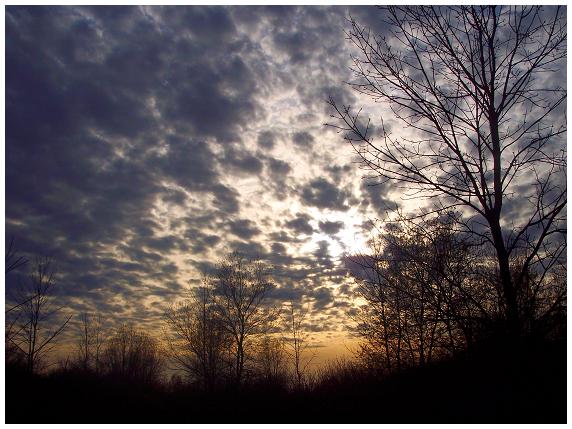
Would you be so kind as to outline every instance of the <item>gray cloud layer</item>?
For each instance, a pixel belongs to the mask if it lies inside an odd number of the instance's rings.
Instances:
[[[367,198],[360,188],[349,186],[360,181],[351,164],[352,153],[324,128],[326,108],[324,101],[330,94],[339,99],[354,99],[342,84],[348,73],[342,30],[348,10],[336,7],[7,7],[6,11],[6,236],[15,236],[19,250],[29,255],[52,255],[59,266],[62,301],[74,311],[90,309],[151,324],[160,317],[165,305],[179,295],[187,280],[200,278],[198,273],[226,251],[238,249],[273,263],[279,284],[274,299],[295,299],[305,295],[322,311],[341,314],[333,305],[338,286],[343,284],[343,269],[329,250],[330,242],[314,238],[318,232],[336,236],[346,223],[322,218],[313,209],[347,213],[352,202]],[[334,163],[330,156],[333,140],[341,152]],[[338,329],[322,321],[318,330]]]

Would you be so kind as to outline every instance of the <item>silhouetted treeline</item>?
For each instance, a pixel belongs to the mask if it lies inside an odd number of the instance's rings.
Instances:
[[[473,238],[454,230],[460,215],[448,212],[435,217],[415,222],[402,217],[387,226],[370,240],[369,252],[347,258],[358,283],[357,294],[365,303],[355,315],[356,333],[362,340],[357,356],[364,365],[373,370],[387,372],[413,366],[422,366],[430,362],[472,350],[480,343],[496,339],[509,343],[516,347],[523,339],[537,337],[543,338],[562,337],[566,321],[566,261],[557,261],[550,272],[539,272],[529,268],[523,277],[522,266],[526,257],[526,252],[514,254],[510,261],[517,293],[517,311],[519,330],[515,332],[506,316],[506,302],[492,250]]]
[[[84,423],[185,423],[290,422],[294,423],[317,422],[321,423],[390,422],[398,423],[485,422],[542,423],[566,421],[566,350],[564,341],[525,342],[515,354],[520,358],[512,361],[502,358],[508,352],[499,342],[483,345],[471,355],[463,354],[451,359],[383,376],[373,374],[366,368],[355,363],[339,361],[328,366],[304,389],[287,389],[282,385],[260,380],[255,383],[245,384],[238,390],[235,385],[220,386],[210,391],[183,383],[152,384],[84,371],[80,369],[61,369],[46,375],[38,375],[8,367],[6,383],[6,419],[8,423]],[[37,399],[32,413],[28,399],[31,391]]]
[[[306,371],[312,356],[303,356],[308,344],[303,327],[304,312],[291,303],[283,314],[286,323],[278,330],[276,323],[281,312],[266,299],[273,283],[267,266],[234,253],[221,260],[213,273],[205,277],[201,287],[192,288],[184,299],[166,312],[162,339],[126,323],[110,330],[100,315],[81,313],[76,346],[70,355],[48,371],[45,364],[32,366],[23,346],[29,337],[22,336],[17,347],[6,347],[6,406],[8,422],[131,422],[402,422],[562,422],[566,419],[565,286],[558,275],[538,279],[532,272],[521,295],[521,319],[526,325],[517,339],[505,326],[496,273],[482,246],[476,246],[454,231],[447,217],[438,217],[422,224],[401,220],[372,239],[370,252],[350,258],[349,263],[364,304],[356,315],[356,334],[363,340],[353,360],[331,362],[315,372]],[[47,282],[36,278],[50,272],[41,264],[39,274],[30,277],[31,285]],[[6,345],[19,340],[11,330],[16,323],[7,326]],[[29,414],[27,397],[31,394],[40,399]],[[47,294],[33,293],[31,302],[48,299]],[[21,315],[29,315],[24,301]],[[38,339],[44,334],[38,322]],[[28,334],[34,330],[21,324]],[[48,276],[50,286],[55,278]]]

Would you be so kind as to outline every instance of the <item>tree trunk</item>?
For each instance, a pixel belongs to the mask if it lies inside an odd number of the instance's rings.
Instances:
[[[520,333],[520,329],[519,314],[515,286],[512,280],[509,261],[509,256],[505,246],[499,221],[498,218],[489,221],[498,262],[500,279],[505,307],[505,315],[509,337],[510,336],[518,337]]]

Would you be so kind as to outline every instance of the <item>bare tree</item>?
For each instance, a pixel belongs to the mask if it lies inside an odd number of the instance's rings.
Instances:
[[[167,326],[167,333],[166,337],[169,354],[177,369],[183,371],[193,380],[199,381],[204,388],[211,389],[226,375],[228,367],[227,356],[232,341],[218,316],[214,303],[212,286],[207,282],[203,282],[203,286],[190,289],[188,298],[181,303],[173,306],[168,309],[165,315]]]
[[[14,242],[14,237],[11,237],[8,247],[5,253],[5,275],[22,267],[29,262],[24,255],[18,255]],[[5,310],[6,315],[7,314],[17,309],[26,302],[18,302],[15,304],[13,304]],[[24,300],[32,298],[28,297]]]
[[[382,120],[379,142],[372,131],[373,127],[349,106],[342,106],[330,99],[337,121],[334,125],[354,147],[361,158],[363,165],[379,183],[388,182],[402,187],[410,198],[430,198],[438,203],[436,209],[460,209],[464,215],[457,224],[465,231],[494,248],[502,294],[502,304],[509,332],[518,334],[522,328],[522,311],[519,300],[527,272],[536,271],[542,279],[556,264],[561,264],[565,249],[566,163],[565,135],[566,131],[565,110],[566,90],[558,73],[566,68],[566,9],[559,7],[511,6],[400,7],[392,6],[382,9],[388,35],[375,35],[352,19],[347,36],[360,53],[352,59],[356,80],[351,84],[356,91],[388,106],[402,128],[399,136],[394,135]],[[518,255],[522,256],[520,267],[511,267],[511,259]]]
[[[112,376],[132,381],[144,383],[153,383],[158,381],[162,373],[164,362],[162,356],[162,351],[158,341],[151,336],[128,325],[121,325],[116,331],[106,342],[101,356],[103,368]]]
[[[25,265],[29,261],[23,256],[18,254],[14,244],[14,237],[11,237],[8,248],[5,253],[5,275]]]
[[[42,258],[37,261],[34,271],[30,274],[28,287],[20,301],[22,303],[15,318],[16,332],[11,339],[12,345],[18,349],[25,357],[27,369],[31,372],[36,371],[48,352],[52,350],[58,337],[66,327],[72,316],[67,316],[61,321],[57,321],[61,308],[56,305],[56,298],[53,294],[55,286],[55,273],[52,262],[49,258]]]
[[[85,312],[80,314],[80,318],[79,337],[77,343],[77,361],[80,365],[82,369],[87,370],[93,369],[95,372],[99,372],[101,368],[101,353],[104,342],[103,320],[101,314],[92,314]]]
[[[21,298],[18,302],[10,304],[5,310],[5,348],[7,360],[13,362],[19,360],[21,353],[15,345],[14,340],[19,331],[17,323],[21,315],[18,311],[21,307],[32,299],[32,295]],[[6,287],[8,283],[8,274],[24,266],[29,261],[23,256],[18,254],[14,242],[14,237],[11,237],[8,247],[5,253],[5,267]],[[8,295],[7,288],[6,295]]]
[[[287,359],[284,340],[278,337],[269,335],[265,335],[261,340],[258,345],[257,359],[260,367],[260,374],[266,382],[272,385],[282,385],[286,383],[287,379]]]
[[[289,324],[291,339],[287,344],[290,349],[290,353],[293,359],[295,380],[298,390],[304,385],[306,370],[315,357],[315,352],[305,359],[304,355],[310,346],[308,333],[304,329],[303,325],[306,319],[308,313],[306,309],[301,306],[296,306],[294,302],[290,302],[288,310]]]
[[[421,224],[405,219],[386,225],[385,229],[370,240],[370,248],[367,253],[351,257],[352,270],[358,283],[358,296],[367,303],[355,317],[357,324],[357,333],[363,340],[358,355],[368,366],[388,371],[410,365],[422,365],[444,355],[452,354],[471,346],[475,338],[483,328],[479,328],[498,319],[500,292],[493,281],[485,281],[493,276],[490,261],[459,233],[451,229],[453,222],[450,217],[436,217]]]
[[[213,285],[214,292],[213,297],[218,319],[222,322],[224,327],[234,342],[234,370],[236,383],[240,385],[242,381],[245,367],[246,349],[250,339],[268,331],[278,315],[277,311],[266,306],[265,299],[273,284],[270,278],[270,270],[262,261],[250,260],[235,252],[230,254],[219,263],[215,274],[207,280]]]

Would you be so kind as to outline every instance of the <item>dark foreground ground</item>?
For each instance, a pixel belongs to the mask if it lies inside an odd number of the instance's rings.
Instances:
[[[361,372],[340,370],[324,377],[311,390],[294,392],[275,386],[262,385],[245,387],[239,391],[227,390],[206,394],[185,387],[144,386],[69,372],[33,377],[9,368],[6,372],[6,423],[303,423],[562,423],[566,423],[566,341],[543,342],[522,347],[517,353],[499,351],[501,347],[490,346],[466,356],[382,378]]]

